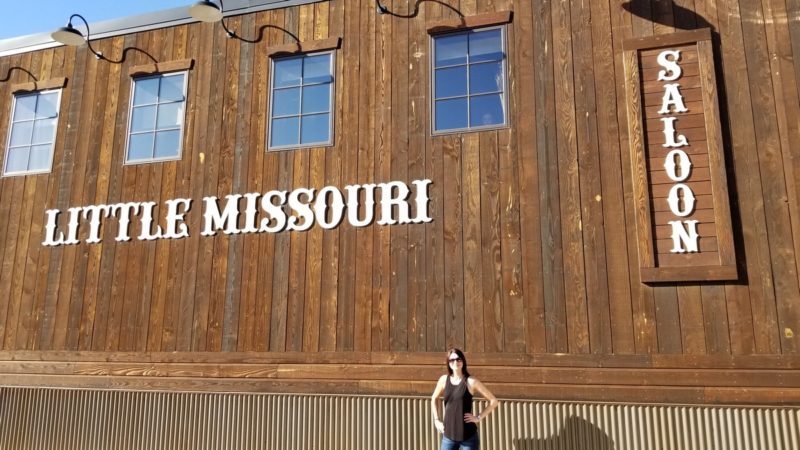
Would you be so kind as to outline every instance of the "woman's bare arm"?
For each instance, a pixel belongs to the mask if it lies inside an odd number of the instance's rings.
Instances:
[[[499,402],[489,389],[485,387],[485,385],[477,379],[470,377],[469,380],[472,391],[485,398],[490,404],[478,415],[467,413],[464,418],[465,422],[478,423],[488,416],[491,412],[499,406]]]
[[[431,397],[431,408],[434,424],[437,430],[442,434],[444,430],[444,426],[442,421],[439,415],[439,407],[440,399],[444,391],[446,382],[446,376],[448,375],[443,375],[438,381],[435,389]]]

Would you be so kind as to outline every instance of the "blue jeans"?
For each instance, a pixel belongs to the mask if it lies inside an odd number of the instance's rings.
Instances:
[[[476,432],[472,437],[466,440],[462,441],[455,441],[448,438],[442,435],[441,450],[459,450],[459,448],[462,450],[479,450],[480,446],[479,436]]]

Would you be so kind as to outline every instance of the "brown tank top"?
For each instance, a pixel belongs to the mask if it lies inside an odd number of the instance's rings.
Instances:
[[[464,378],[458,385],[453,385],[450,380],[450,376],[448,374],[444,394],[445,413],[444,422],[444,435],[448,438],[455,441],[464,441],[469,439],[474,436],[477,431],[477,426],[473,423],[468,423],[464,422],[464,413],[472,413],[473,397],[468,388],[468,379]]]

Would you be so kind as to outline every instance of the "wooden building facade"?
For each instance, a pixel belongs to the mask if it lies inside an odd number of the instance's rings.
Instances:
[[[373,1],[228,0],[225,26],[237,34],[227,38],[222,25],[194,21],[182,10],[100,26],[89,42],[104,58],[96,58],[87,46],[67,47],[46,39],[10,40],[0,47],[0,142],[9,143],[14,95],[55,87],[61,91],[51,169],[43,173],[0,177],[0,401],[0,414],[19,419],[20,403],[50,389],[107,390],[139,392],[264,393],[297,397],[334,394],[360,399],[429,396],[449,347],[463,348],[473,371],[500,399],[528,402],[665,405],[773,407],[787,416],[765,425],[796,445],[800,396],[800,62],[793,50],[800,42],[800,3],[788,0],[560,1],[500,0],[392,1],[381,14]],[[636,158],[636,130],[625,55],[640,38],[652,38],[654,48],[707,28],[713,94],[693,106],[718,113],[720,151],[713,154],[726,189],[721,198],[729,212],[730,232],[708,239],[721,255],[726,238],[734,271],[721,279],[652,279],[643,268]],[[401,182],[409,185],[426,179],[430,222],[321,227],[300,231],[203,234],[204,198],[257,193]],[[506,126],[453,133],[432,133],[432,35],[487,26],[503,28],[506,75]],[[326,47],[334,52],[332,145],[268,151],[273,58]],[[133,80],[142,75],[181,69],[187,74],[181,158],[144,164],[126,164]],[[97,243],[90,243],[89,219],[81,219],[76,244],[47,245],[48,210],[59,209],[58,228],[68,234],[69,208],[154,201],[154,223],[166,229],[166,200],[192,199],[185,216],[188,238],[141,240],[141,214],[131,219],[130,241],[118,241],[119,219],[103,219]],[[430,442],[433,431],[427,416],[404,423]],[[19,435],[5,436],[21,448],[36,448]],[[240,198],[239,228],[245,228],[246,197]],[[612,439],[604,448],[644,448]],[[535,443],[514,440],[516,448],[544,448]],[[360,215],[368,204],[362,189]],[[421,215],[421,202],[409,209]]]

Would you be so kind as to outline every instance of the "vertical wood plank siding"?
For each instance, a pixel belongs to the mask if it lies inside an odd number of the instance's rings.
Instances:
[[[441,352],[452,346],[494,355],[589,354],[603,356],[670,354],[685,358],[673,367],[690,371],[699,356],[746,357],[759,354],[796,358],[800,333],[800,107],[800,59],[792,53],[800,39],[799,3],[781,0],[655,1],[493,1],[390,2],[391,14],[377,15],[373,0],[335,0],[233,16],[228,25],[258,42],[226,38],[220,24],[194,23],[97,40],[92,44],[121,65],[95,59],[85,47],[59,47],[0,58],[0,129],[0,143],[8,139],[13,84],[58,77],[69,79],[63,90],[52,171],[48,174],[0,178],[0,351],[180,352]],[[639,279],[622,51],[625,39],[711,26],[739,276],[739,281],[645,285]],[[202,237],[202,197],[383,182],[431,178],[431,224],[355,227],[343,222],[337,229],[251,235]],[[430,41],[425,22],[510,9],[514,15],[507,29],[509,128],[431,137]],[[266,152],[270,81],[268,47],[296,42],[294,36],[304,41],[342,37],[335,59],[334,146]],[[130,67],[191,58],[181,160],[124,166],[131,91]],[[105,221],[100,244],[42,247],[46,209],[137,201],[157,201],[161,221],[166,199],[191,198],[194,203],[186,218],[192,236],[177,240],[116,242],[116,220]],[[629,365],[632,372],[647,365],[636,360]],[[608,415],[622,421],[628,410]]]
[[[354,450],[387,449],[437,449],[439,437],[431,424],[429,399],[411,398],[316,395],[209,394],[1,388],[0,393],[0,421],[21,425],[0,427],[0,447],[18,450],[57,449],[168,449],[179,448],[251,450],[255,449],[350,449]],[[709,450],[796,450],[800,441],[800,412],[790,408],[729,408],[705,406],[650,406],[508,401],[489,419],[481,424],[481,448],[501,450],[530,450],[576,448],[597,450],[678,449]]]

